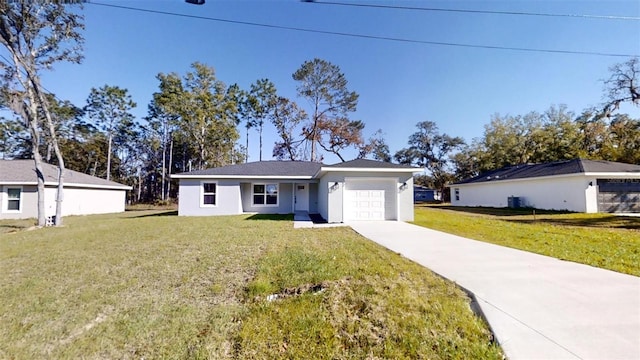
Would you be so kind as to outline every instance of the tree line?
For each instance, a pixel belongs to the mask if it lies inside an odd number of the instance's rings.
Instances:
[[[531,163],[544,163],[579,158],[640,164],[640,120],[618,111],[623,103],[640,106],[640,91],[638,87],[640,68],[640,59],[632,58],[623,63],[616,64],[610,68],[610,77],[604,83],[605,104],[587,109],[578,114],[569,111],[565,105],[551,107],[543,112],[533,111],[523,115],[493,115],[489,123],[485,125],[483,135],[467,143],[461,138],[441,133],[436,123],[431,121],[418,122],[416,133],[410,135],[407,147],[394,153],[394,161],[424,167],[426,175],[418,176],[415,182],[441,191],[447,196],[446,185],[456,181],[467,179],[489,171],[509,166]]]

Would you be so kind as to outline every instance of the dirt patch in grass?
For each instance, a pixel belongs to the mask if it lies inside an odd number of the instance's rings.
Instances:
[[[247,295],[252,301],[237,338],[236,355],[240,358],[305,358],[312,354],[316,358],[419,358],[498,359],[503,357],[499,347],[492,343],[492,335],[485,324],[471,312],[469,297],[453,284],[440,278],[431,272],[369,241],[364,241],[349,228],[337,228],[323,233],[324,229],[312,232],[301,232],[297,242],[269,246],[259,263],[255,279],[247,285]]]

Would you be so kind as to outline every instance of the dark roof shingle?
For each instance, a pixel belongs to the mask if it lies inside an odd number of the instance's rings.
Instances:
[[[323,167],[330,168],[359,168],[398,169],[418,169],[408,165],[396,164],[392,163],[373,160],[365,159],[357,159],[349,161],[343,162],[331,165],[326,165]]]
[[[322,165],[321,163],[304,161],[261,161],[232,165],[175,174],[179,176],[183,175],[194,176],[200,175],[213,176],[304,176],[312,177],[319,171]]]
[[[640,165],[637,165],[599,160],[574,159],[570,160],[539,164],[528,164],[512,166],[484,173],[477,176],[454,184],[463,184],[487,182],[550,176],[584,173],[640,173]]]
[[[16,183],[35,184],[37,181],[35,170],[35,165],[33,160],[0,160],[0,183]],[[71,184],[95,186],[127,189],[130,187],[116,182],[110,181],[72,170],[66,169],[64,179],[64,184]],[[58,167],[47,163],[42,163],[42,167],[44,178],[46,183],[58,183]]]

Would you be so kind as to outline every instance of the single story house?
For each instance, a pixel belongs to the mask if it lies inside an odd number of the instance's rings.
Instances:
[[[331,224],[355,220],[391,220],[412,221],[414,217],[413,204],[413,173],[421,170],[413,167],[364,159],[359,159],[331,165],[304,161],[260,161],[182,173],[170,175],[175,179],[179,179],[179,216],[203,216],[251,213],[277,213],[282,214],[298,212],[318,213]]]
[[[441,200],[441,192],[437,190],[432,189],[418,185],[414,185],[414,203],[423,202],[432,202]]]
[[[71,170],[65,170],[62,215],[81,215],[122,212],[125,208],[126,193],[131,187]],[[12,219],[33,218],[37,217],[37,177],[33,160],[0,160],[0,219]],[[58,167],[44,162],[42,168],[45,181],[45,216],[55,216],[58,179]]]
[[[542,164],[528,164],[508,167],[482,174],[476,177],[450,185],[451,202],[454,206],[523,207],[591,213],[601,212],[608,213],[640,213],[640,165],[595,160],[575,159]]]

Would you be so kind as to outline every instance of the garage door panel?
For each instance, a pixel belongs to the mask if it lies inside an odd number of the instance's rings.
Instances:
[[[598,189],[598,211],[612,213],[640,213],[640,179],[597,179]]]
[[[352,181],[347,180],[345,198],[345,220],[376,220],[395,219],[395,180],[374,180],[362,181],[358,180]]]

